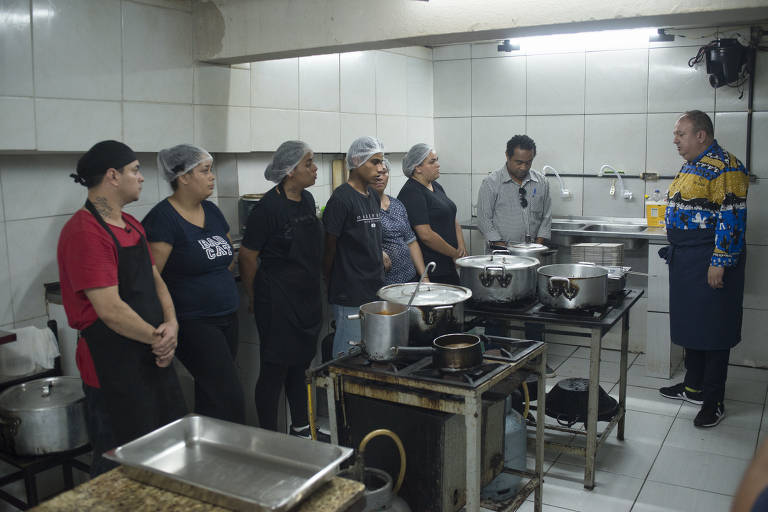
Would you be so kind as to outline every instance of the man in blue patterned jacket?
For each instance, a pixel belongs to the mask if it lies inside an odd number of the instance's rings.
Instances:
[[[669,245],[658,252],[669,264],[671,342],[685,348],[686,375],[683,382],[674,386],[661,388],[659,393],[668,398],[682,400],[702,406],[693,422],[696,427],[714,427],[725,417],[724,398],[730,349],[741,341],[742,307],[744,287],[746,250],[746,202],[749,179],[747,170],[739,160],[720,146],[714,138],[713,123],[706,113],[694,109],[683,114],[676,123],[674,130],[674,142],[680,154],[686,161],[670,186],[665,220]]]

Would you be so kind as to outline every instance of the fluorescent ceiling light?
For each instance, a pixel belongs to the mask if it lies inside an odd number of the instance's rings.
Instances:
[[[640,29],[610,30],[564,34],[557,34],[520,38],[511,40],[511,44],[518,44],[521,50],[528,54],[603,49],[620,49],[647,48],[649,43],[649,36],[657,34],[657,28],[642,28]]]

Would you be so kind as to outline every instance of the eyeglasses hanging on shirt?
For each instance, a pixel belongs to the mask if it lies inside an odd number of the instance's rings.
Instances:
[[[521,186],[519,189],[519,194],[520,204],[523,209],[527,208],[528,204],[528,202],[526,196],[527,191]]]
[[[519,195],[520,204],[523,211],[524,222],[526,231],[525,236],[525,243],[531,243],[532,237],[530,234],[530,225],[529,216],[527,211],[528,201],[526,196],[527,192],[523,186],[520,186],[518,191]]]

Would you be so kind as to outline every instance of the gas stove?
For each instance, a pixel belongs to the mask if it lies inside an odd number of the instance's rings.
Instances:
[[[618,320],[643,294],[642,290],[626,289],[609,296],[605,306],[576,309],[558,309],[543,305],[537,301],[533,301],[521,303],[501,304],[478,303],[468,304],[465,309],[465,315],[472,318],[465,321],[465,326],[473,326],[484,325],[485,321],[492,319],[520,320],[530,322],[545,321],[583,327],[600,327],[609,328],[615,324]]]

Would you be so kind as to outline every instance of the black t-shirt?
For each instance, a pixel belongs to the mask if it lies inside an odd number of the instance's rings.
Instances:
[[[351,185],[344,183],[335,190],[327,203],[323,215],[323,221],[326,232],[338,238],[329,284],[329,303],[346,306],[358,306],[364,303],[376,300],[377,291],[383,285],[382,233],[380,213],[380,200],[378,194],[369,187],[367,196],[359,193]]]
[[[153,207],[142,222],[150,242],[166,242],[173,247],[163,270],[162,275],[171,295],[179,319],[190,319],[226,315],[237,311],[239,298],[234,277],[228,268],[233,259],[233,251],[228,239],[229,226],[219,208],[212,202],[205,200],[201,203],[205,214],[204,228],[189,223],[180,215],[166,198]]]
[[[260,251],[259,256],[261,260],[260,272],[264,271],[268,272],[283,265],[289,254],[293,240],[293,223],[297,221],[312,220],[316,219],[315,202],[312,194],[305,190],[301,191],[301,201],[297,202],[285,199],[277,191],[277,187],[272,187],[254,207],[247,220],[245,233],[242,242],[242,246],[255,251]],[[321,278],[321,260],[317,259],[316,267],[305,269],[314,277]],[[318,245],[323,242],[318,240]]]
[[[446,195],[441,185],[435,181],[432,182],[433,192],[414,179],[409,178],[398,195],[398,199],[405,205],[411,226],[427,225],[454,248],[458,248],[455,223],[457,209],[455,204]],[[425,264],[434,261],[437,265],[432,274],[437,275],[445,275],[456,271],[453,259],[429,248],[419,240],[419,244],[423,255]]]

